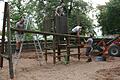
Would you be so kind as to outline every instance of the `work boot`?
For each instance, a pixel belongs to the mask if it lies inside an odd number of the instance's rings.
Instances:
[[[92,59],[90,58],[85,62],[92,62]]]

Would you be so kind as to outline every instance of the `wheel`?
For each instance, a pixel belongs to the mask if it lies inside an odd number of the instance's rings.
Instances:
[[[110,47],[108,51],[109,55],[112,56],[120,57],[120,47],[116,45],[114,45]]]

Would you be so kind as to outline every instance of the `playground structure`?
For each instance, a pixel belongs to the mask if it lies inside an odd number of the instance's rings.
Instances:
[[[33,31],[29,30],[20,30],[24,32],[24,33],[39,34],[40,34],[44,36],[44,44],[45,50],[44,55],[46,63],[48,60],[48,45],[47,47],[48,43],[47,36],[52,35],[53,37],[52,48],[50,49],[54,52],[52,52],[53,61],[54,65],[57,61],[57,58],[60,62],[62,57],[66,57],[65,58],[68,64],[70,60],[70,56],[78,55],[77,56],[79,61],[80,59],[80,54],[81,56],[80,49],[82,47],[80,43],[80,37],[78,37],[75,35],[71,35],[67,34],[67,27],[63,30],[59,30],[61,26],[61,28],[63,28],[67,25],[67,21],[66,24],[57,27],[56,25],[55,28],[56,31],[52,32],[48,32],[47,26],[49,25],[46,25],[45,29],[46,27],[47,31],[46,29],[46,32]],[[13,79],[14,79],[14,72],[13,67],[14,69],[12,57],[11,46],[11,30],[14,31],[19,31],[16,29],[11,29],[10,26],[9,8],[9,6],[7,2],[5,4],[3,26],[2,34],[2,38],[1,42],[2,41],[0,53],[1,53],[0,56],[1,56],[0,59],[0,66],[2,69],[3,65],[3,58],[7,59],[9,62],[9,68],[10,78]],[[114,43],[118,46],[120,46],[120,45],[117,44],[120,43],[120,41],[119,37],[113,40],[108,42],[109,43],[104,42],[104,40],[102,40],[96,45],[101,45],[102,42],[103,45],[101,46],[106,47],[102,49],[99,53],[104,53],[110,49],[112,49],[109,47],[113,46],[110,44]],[[76,54],[72,54],[70,50],[71,50],[72,47],[74,47],[71,43],[71,38],[75,38],[77,41],[77,45],[74,46],[76,46],[78,50]],[[6,53],[5,48],[6,48],[5,45],[5,28],[7,24],[7,37],[8,41],[7,46],[8,44],[7,50],[8,50]],[[64,51],[64,55],[62,55],[62,49],[66,50]],[[61,17],[61,21],[63,18],[65,21],[64,17]],[[120,48],[118,48],[118,54],[120,50],[119,50]],[[56,22],[57,25],[60,22]]]
[[[48,54],[47,49],[47,37],[48,35],[52,35],[53,37],[53,43],[52,47],[53,53],[53,62],[55,65],[56,61],[56,57],[60,62],[61,58],[62,57],[66,56],[67,58],[68,64],[70,60],[70,56],[77,55],[78,55],[78,60],[80,60],[80,38],[75,35],[63,34],[59,33],[43,32],[34,31],[28,30],[20,30],[23,31],[24,33],[39,34],[40,34],[44,36],[45,40],[45,47],[46,47],[44,55],[45,57],[45,59],[46,63],[48,59],[47,58],[47,52]],[[15,31],[19,31],[16,29],[12,29],[10,28],[10,24],[9,9],[9,5],[6,1],[5,3],[4,15],[3,24],[2,37],[1,52],[0,57],[1,55],[0,60],[0,66],[2,69],[3,65],[3,58],[7,59],[9,62],[9,69],[10,79],[14,79],[14,72],[13,68],[14,69],[12,57],[11,46],[11,30]],[[76,54],[70,54],[70,48],[73,46],[70,44],[70,40],[71,36],[73,38],[77,38],[78,43],[77,45],[78,49],[78,53]],[[6,33],[5,28],[7,26],[7,38],[8,44],[7,42],[8,47],[7,48],[7,53],[5,50],[6,46],[5,48],[5,31]],[[66,50],[65,53],[66,51],[65,55],[61,55],[61,51],[62,47],[65,47]],[[62,39],[64,42],[64,44],[62,44],[60,40]],[[56,41],[59,40],[58,42]],[[56,51],[57,49],[57,53]],[[7,25],[6,24],[7,22]],[[64,39],[66,40],[63,40]]]
[[[10,21],[9,10],[9,6],[7,2],[5,2],[4,13],[3,24],[2,37],[1,51],[0,57],[1,55],[0,60],[0,66],[2,69],[3,65],[3,58],[7,59],[9,62],[9,67],[10,79],[13,79],[14,78],[13,65],[12,59],[11,46],[10,47],[11,43],[11,37],[9,33],[10,33]],[[4,48],[5,44],[5,29],[7,23],[7,31],[8,35],[7,33],[8,43],[8,48],[7,46],[8,50],[6,54],[8,55],[5,55],[5,46]]]

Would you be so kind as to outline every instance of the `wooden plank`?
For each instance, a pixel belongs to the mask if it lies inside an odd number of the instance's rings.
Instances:
[[[53,54],[53,52],[47,52],[47,54]],[[61,53],[64,53],[68,51],[66,51],[61,51]],[[74,50],[70,50],[70,52],[74,52]],[[57,53],[59,52],[54,52]]]
[[[36,34],[49,35],[59,36],[70,37],[76,37],[77,39],[77,36],[76,35],[64,34],[56,33],[46,32],[42,32],[29,30],[23,30],[15,29],[11,28],[11,30],[16,31],[23,31],[25,33],[31,33]]]
[[[67,17],[65,16],[55,16],[55,26],[56,28],[55,29],[56,33],[67,33],[67,29],[68,31],[67,26]]]
[[[68,56],[73,56],[80,55],[78,53],[76,54],[71,54],[67,55]],[[56,56],[56,58],[61,57],[65,57],[66,55],[60,55]]]

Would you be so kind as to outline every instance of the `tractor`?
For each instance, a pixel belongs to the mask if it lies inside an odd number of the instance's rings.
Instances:
[[[110,46],[109,45],[108,54],[111,56],[120,57],[120,36],[115,39],[117,40],[114,40]]]
[[[105,39],[103,39],[99,42],[96,43],[98,44],[95,44],[93,48],[95,49],[93,50],[98,50],[99,54],[102,55],[106,54],[106,53],[111,56],[120,57],[120,36],[119,36],[115,38],[114,38],[111,40],[107,42],[105,42]]]

